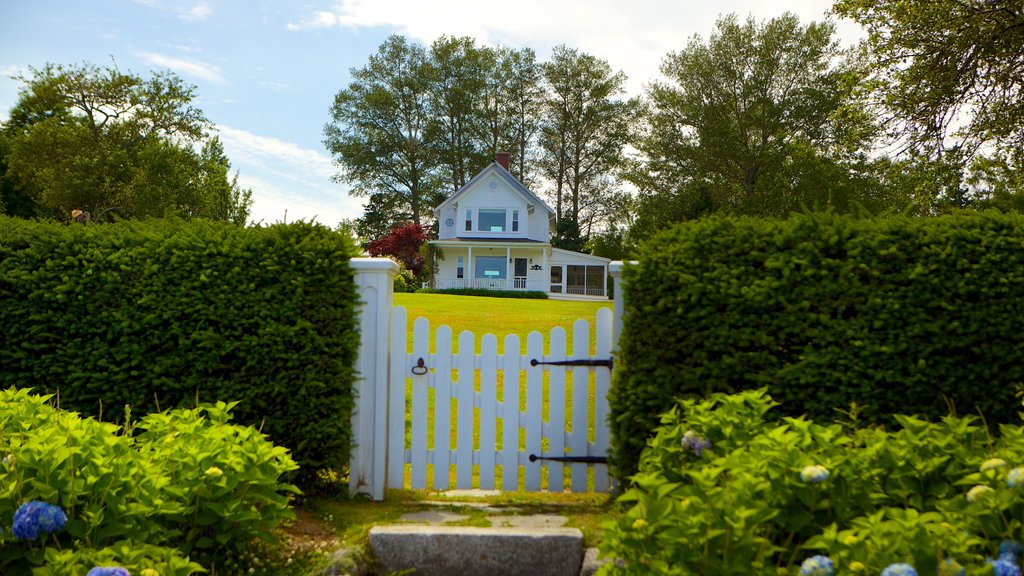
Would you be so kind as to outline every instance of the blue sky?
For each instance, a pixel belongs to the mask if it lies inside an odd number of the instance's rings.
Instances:
[[[629,90],[638,95],[645,84],[657,78],[657,68],[664,54],[682,48],[693,34],[709,35],[719,14],[732,12],[764,19],[792,10],[804,21],[821,20],[832,3],[827,0],[529,0],[486,2],[463,0],[312,0],[304,2],[245,0],[0,0],[0,121],[15,103],[21,83],[9,77],[50,62],[110,64],[112,58],[120,68],[148,77],[150,71],[170,69],[196,88],[197,104],[216,127],[241,184],[254,190],[253,221],[312,219],[330,225],[362,214],[362,199],[348,196],[346,188],[329,180],[336,171],[321,139],[333,96],[350,81],[349,69],[361,67],[389,34],[400,33],[427,45],[441,35],[470,36],[485,44],[532,48],[545,60],[554,46],[564,43],[604,59],[629,76]],[[839,22],[839,34],[846,44],[858,37],[857,27]]]

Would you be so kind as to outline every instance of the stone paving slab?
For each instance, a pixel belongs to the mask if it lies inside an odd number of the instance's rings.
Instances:
[[[477,527],[392,525],[372,527],[369,535],[370,547],[385,573],[414,569],[416,576],[444,576],[462,574],[505,576],[578,576],[584,556],[582,533],[578,529],[564,528],[481,528]]]
[[[541,514],[515,516],[517,515],[490,516],[487,518],[491,523],[492,527],[526,528],[530,529],[537,528],[557,528],[562,527],[568,522],[568,518],[560,515]]]
[[[469,518],[468,516],[442,510],[431,510],[412,513],[408,513],[401,516],[399,520],[403,522],[411,522],[431,524],[440,524],[465,520]]]

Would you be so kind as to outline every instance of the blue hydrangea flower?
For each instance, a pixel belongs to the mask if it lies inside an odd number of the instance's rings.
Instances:
[[[1024,467],[1018,467],[1009,471],[1007,479],[1007,483],[1010,488],[1014,488],[1024,486]]]
[[[800,576],[832,576],[834,571],[833,563],[831,559],[822,555],[816,555],[806,559],[802,564],[800,571]]]
[[[121,567],[93,567],[87,574],[87,576],[131,576],[127,570]]]
[[[882,572],[880,576],[918,576],[916,570],[911,565],[904,563],[894,563],[885,568]]]
[[[830,471],[823,466],[817,465],[812,466],[807,466],[803,468],[800,474],[801,478],[804,482],[819,483],[824,481],[830,477]]]
[[[47,534],[59,532],[64,528],[67,518],[62,509],[58,506],[39,501],[30,501],[21,505],[15,513],[13,519],[12,532],[16,538],[23,540],[33,540],[37,538],[40,532]]]
[[[1005,540],[1000,543],[999,552],[999,556],[1002,557],[1007,556],[1015,560],[1019,557],[1022,551],[1022,547],[1019,542],[1012,540]]]
[[[687,430],[684,434],[682,441],[682,445],[684,449],[692,450],[696,456],[700,457],[703,451],[712,447],[711,441],[701,438],[692,430]]]
[[[1001,557],[999,559],[995,560],[988,559],[987,562],[992,566],[993,576],[1021,576],[1021,569],[1016,563],[1016,562],[1008,557]]]

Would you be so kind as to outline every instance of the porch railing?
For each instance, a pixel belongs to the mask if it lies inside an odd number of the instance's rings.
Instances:
[[[526,278],[496,279],[466,278],[462,279],[452,278],[435,278],[435,288],[440,290],[455,289],[479,289],[502,290],[530,290]],[[603,287],[571,286],[565,286],[562,292],[569,295],[578,295],[594,297],[604,297],[606,293]],[[537,289],[544,290],[547,286],[539,286]]]
[[[435,278],[435,289],[461,289],[465,288],[476,289],[505,290],[526,290],[526,280],[498,279],[468,278],[463,279]]]

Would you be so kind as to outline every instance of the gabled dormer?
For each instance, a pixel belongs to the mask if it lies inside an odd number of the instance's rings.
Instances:
[[[499,159],[484,169],[458,191],[435,208],[435,215],[439,224],[439,240],[459,239],[530,240],[547,243],[554,232],[554,211],[542,200],[511,175],[500,160],[507,160],[507,156],[499,155]]]

